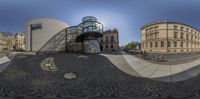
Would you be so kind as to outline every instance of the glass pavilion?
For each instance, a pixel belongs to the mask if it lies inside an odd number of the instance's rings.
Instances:
[[[103,35],[103,25],[99,22],[98,22],[96,18],[91,16],[87,16],[82,19],[82,23],[76,26],[68,27],[66,30],[66,51],[69,52],[76,52],[93,53],[99,53],[100,51],[99,44],[97,40],[97,38],[102,37]]]

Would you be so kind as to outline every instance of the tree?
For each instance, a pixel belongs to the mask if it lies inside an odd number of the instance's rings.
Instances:
[[[126,49],[136,49],[138,42],[135,42],[133,41],[131,42],[126,45],[125,46]]]

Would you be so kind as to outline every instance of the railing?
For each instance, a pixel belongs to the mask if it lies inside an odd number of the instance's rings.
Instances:
[[[56,34],[45,43],[40,49],[37,53],[37,54],[44,53],[49,53],[64,52],[66,49],[66,31],[65,33],[66,30],[65,29],[61,31]]]
[[[145,59],[152,60],[158,62],[166,62],[166,61],[162,55],[159,55],[151,53],[146,53],[145,51],[137,50],[126,50],[126,52],[132,55]]]

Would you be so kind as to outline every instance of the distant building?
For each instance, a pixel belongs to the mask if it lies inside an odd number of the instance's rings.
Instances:
[[[15,37],[12,33],[12,35],[10,34],[6,36],[6,48],[4,49],[9,50],[14,50],[15,42]]]
[[[2,32],[0,32],[0,50],[2,50],[6,48],[6,34]]]
[[[1,32],[0,33],[0,50],[25,50],[25,37],[23,33],[16,33],[15,35],[11,33]]]
[[[146,50],[148,52],[193,52],[200,51],[200,31],[192,26],[181,23],[176,22],[160,21],[158,22],[157,22],[149,24],[146,25],[141,28],[141,44],[142,50]]]
[[[14,49],[17,50],[25,50],[25,35],[22,33],[16,33],[15,36],[15,44]]]
[[[119,39],[118,30],[116,29],[112,30],[108,30],[103,32],[103,37],[102,37],[98,39],[100,46],[100,50],[103,51],[118,51],[119,49]]]

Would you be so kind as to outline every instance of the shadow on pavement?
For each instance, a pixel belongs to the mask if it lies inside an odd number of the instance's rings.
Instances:
[[[11,63],[0,75],[0,96],[3,97],[50,97],[63,98],[84,97],[107,98],[111,98],[134,97],[138,96],[143,97],[155,97],[159,98],[176,97],[190,97],[199,94],[198,91],[200,86],[199,82],[200,80],[199,76],[194,79],[181,82],[169,83],[156,81],[143,78],[134,77],[127,74],[121,71],[109,61],[106,57],[96,54],[79,54],[69,53],[67,54],[60,54],[38,55],[28,55],[25,57],[15,58]],[[56,66],[58,67],[58,71],[53,72],[43,71],[40,67],[40,62],[47,57],[53,57],[55,61]],[[79,75],[77,79],[70,80],[66,80],[63,76],[67,72],[73,72]],[[193,87],[195,84],[195,88]]]

